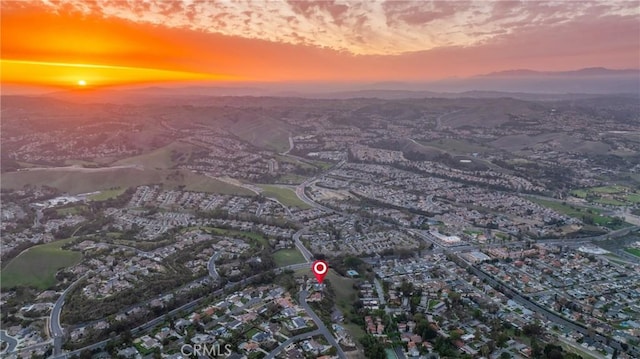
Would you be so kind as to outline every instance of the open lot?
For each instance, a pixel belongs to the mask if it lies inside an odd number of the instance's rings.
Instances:
[[[55,275],[58,270],[79,263],[82,257],[81,253],[60,248],[74,239],[71,238],[32,247],[26,250],[10,261],[0,274],[2,288],[10,288],[20,286],[29,286],[41,289],[46,289],[52,287],[56,282]]]

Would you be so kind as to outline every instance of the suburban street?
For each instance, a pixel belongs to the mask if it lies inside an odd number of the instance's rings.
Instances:
[[[323,333],[318,329],[312,331],[304,333],[291,337],[277,347],[268,354],[264,359],[272,359],[287,347],[292,344],[299,341],[308,339],[312,337],[317,335],[321,335]]]
[[[337,354],[339,358],[346,358],[345,354],[341,347],[328,329],[317,315],[311,308],[307,302],[306,299],[309,294],[307,290],[301,290],[298,296],[300,304],[310,317],[311,317],[318,327],[318,329],[323,336],[328,340],[329,344],[337,349]]]
[[[51,325],[52,334],[55,329],[59,336],[54,336],[54,345],[58,339],[59,347],[58,351],[53,353],[51,358],[56,359],[60,359],[69,358],[79,354],[85,350],[92,350],[102,348],[112,339],[107,339],[67,353],[63,353],[61,348],[64,331],[59,321],[62,308],[64,304],[64,297],[72,287],[76,285],[82,278],[80,278],[69,287],[57,301],[51,316],[52,318],[56,318],[56,325]],[[150,321],[131,330],[133,334],[141,333],[150,329],[163,322],[169,317],[173,316],[183,311],[187,311],[191,310],[201,303],[204,297],[196,299]],[[242,280],[238,282],[232,282],[228,283],[222,288],[215,290],[212,295],[219,295],[252,282],[263,274],[258,274]],[[276,271],[295,270],[310,268],[308,263],[299,263],[281,267],[276,269]],[[305,309],[312,317],[318,318],[308,305]],[[204,279],[200,278],[186,285],[193,283],[200,282]],[[330,337],[335,341],[328,330],[323,324],[324,328]],[[304,297],[306,305],[306,299],[307,293]],[[47,345],[50,343],[44,343],[40,345]],[[325,334],[319,331],[319,334]],[[5,352],[10,354],[10,351]],[[54,309],[56,313],[54,316]]]
[[[209,273],[209,276],[215,281],[219,280],[220,277],[216,269],[215,262],[217,260],[220,255],[220,253],[214,253],[209,260],[207,265]]]
[[[481,279],[485,280],[496,288],[502,288],[501,292],[511,295],[511,299],[528,309],[538,313],[550,320],[574,331],[582,333],[586,337],[602,343],[606,342],[609,338],[597,333],[592,333],[585,327],[568,320],[546,308],[543,307],[522,296],[518,293],[507,286],[497,281],[479,269],[471,265],[470,267],[473,273]],[[609,339],[610,345],[620,350],[622,349],[619,342]],[[640,350],[631,348],[631,353],[635,355],[640,355]]]
[[[49,320],[50,332],[54,342],[53,356],[57,355],[61,353],[64,335],[64,331],[61,325],[60,319],[63,306],[66,295],[80,282],[87,278],[88,273],[77,279],[74,283],[73,283],[63,292],[54,305],[51,312]]]

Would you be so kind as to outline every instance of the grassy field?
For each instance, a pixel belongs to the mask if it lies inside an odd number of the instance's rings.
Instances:
[[[531,201],[552,209],[560,213],[568,215],[568,216],[580,218],[583,215],[587,214],[586,209],[588,208],[573,206],[555,201],[547,200],[536,198],[529,198]],[[593,214],[600,214],[600,211],[596,209],[592,209]]]
[[[358,295],[357,290],[352,287],[355,282],[354,279],[343,277],[331,269],[326,276],[324,280],[330,282],[336,296],[335,303],[343,313],[349,313],[353,306],[353,302],[357,299]],[[345,323],[344,325],[355,339],[359,338],[365,335],[364,330],[357,325],[352,323]],[[306,275],[311,278],[313,278],[313,274],[309,265],[309,269],[302,269],[295,271],[294,276],[299,277]]]
[[[613,229],[617,229],[625,227],[628,224],[624,223],[620,226],[612,226],[611,223],[612,218],[607,216],[602,215],[600,210],[595,208],[575,206],[575,205],[564,204],[560,202],[530,197],[529,200],[568,216],[581,219],[584,216],[590,216],[594,219],[594,224],[607,227]],[[588,212],[590,209],[591,213]]]
[[[245,237],[250,239],[254,241],[263,246],[268,246],[267,239],[259,233],[251,232],[246,232],[237,230],[216,228],[214,227],[200,227],[203,231],[217,235],[223,236],[238,237]],[[192,227],[184,229],[185,231],[192,230],[199,227]]]
[[[277,251],[273,253],[274,261],[278,267],[305,262],[305,260],[301,253],[295,247],[290,249],[282,249]]]
[[[449,153],[461,155],[468,154],[476,152],[480,153],[487,152],[494,152],[497,150],[483,145],[471,143],[472,142],[456,139],[448,139],[444,138],[438,140],[426,142],[420,141],[421,144],[443,150]]]
[[[640,193],[636,194],[635,193],[633,194],[629,194],[626,196],[626,200],[635,204],[640,203]]]
[[[334,163],[322,161],[320,160],[315,160],[311,162],[315,165],[315,166],[324,171],[328,170],[330,168],[334,165]]]
[[[610,194],[614,194],[622,192],[625,190],[625,187],[614,185],[613,186],[609,186],[597,187],[591,189],[591,191],[598,193]]]
[[[85,169],[79,168],[77,169],[48,169],[3,173],[1,185],[2,189],[19,189],[28,184],[38,186],[47,185],[71,194],[75,194],[109,190],[115,187],[124,188],[153,184],[162,184],[168,188],[176,188],[181,185],[188,190],[227,194],[254,195],[250,190],[236,186],[202,175],[196,174],[186,170],[164,170],[128,168],[113,168]]]
[[[640,257],[640,249],[636,248],[625,248],[625,251],[629,253],[638,257]]]
[[[82,254],[78,252],[60,249],[63,245],[73,240],[73,238],[67,239],[36,246],[28,249],[10,261],[0,274],[1,284],[1,288],[9,288],[19,286],[29,286],[41,289],[46,289],[51,287],[56,284],[55,274],[58,270],[67,267],[72,266],[80,262]]]
[[[353,288],[354,280],[350,278],[343,277],[332,271],[327,274],[326,280],[327,278],[331,283],[336,295],[336,304],[344,311],[348,311],[352,307],[353,303],[357,298],[357,291]]]
[[[638,203],[640,203],[640,192],[628,187],[617,185],[613,185],[611,186],[605,186],[589,188],[576,189],[571,191],[572,195],[579,198],[586,199],[595,203],[606,205],[620,206],[631,205]]]
[[[313,168],[318,167],[322,164],[326,164],[326,162],[317,161],[319,163],[315,163],[316,161],[312,161],[313,165],[309,163],[299,160],[296,158],[280,155],[276,155],[275,157],[278,162],[285,163],[289,163],[301,168],[306,169],[315,169]]]
[[[601,204],[608,205],[619,206],[623,206],[627,203],[611,198],[600,198],[594,201],[595,202]]]
[[[74,215],[79,214],[87,210],[88,207],[85,205],[77,205],[77,206],[58,208],[56,210],[57,214],[64,216],[70,215]]]
[[[123,159],[112,164],[115,165],[140,165],[152,169],[168,169],[173,168],[180,162],[186,162],[196,148],[195,146],[186,143],[178,142],[173,142],[173,143],[141,155]]]
[[[358,295],[357,291],[352,287],[356,280],[349,278],[343,277],[339,275],[334,271],[330,270],[325,279],[326,280],[330,281],[336,296],[335,301],[336,304],[343,313],[348,313],[353,306],[353,302],[357,299]],[[365,335],[364,329],[355,324],[350,323],[344,326],[354,338],[358,339]]]
[[[325,281],[330,281],[336,296],[336,303],[342,311],[348,312],[354,302],[357,298],[357,291],[353,287],[355,280],[350,278],[344,277],[338,274],[333,270],[330,269],[325,278]],[[313,273],[309,264],[309,268],[301,269],[294,272],[294,276],[299,277],[306,275],[311,278],[313,278]]]
[[[70,166],[95,166],[97,163],[89,161],[79,160],[65,160],[64,163],[65,165]]]
[[[232,133],[255,146],[273,150],[277,152],[283,152],[289,150],[289,130],[286,124],[282,122],[270,119],[250,118],[244,118],[232,124],[229,129]]]
[[[571,190],[570,194],[576,197],[584,199],[585,198],[586,198],[589,192],[587,190],[583,189],[582,189]]]
[[[286,174],[278,178],[277,182],[281,183],[296,184],[300,184],[304,182],[308,177],[303,176],[294,174]]]
[[[119,196],[126,191],[126,188],[114,188],[116,189],[112,189],[101,191],[100,193],[90,196],[88,199],[92,201],[102,201],[118,197]]]
[[[303,209],[312,208],[307,204],[299,199],[294,191],[290,189],[271,185],[257,185],[264,190],[262,193],[265,197],[270,197],[276,199],[285,205],[298,207]]]

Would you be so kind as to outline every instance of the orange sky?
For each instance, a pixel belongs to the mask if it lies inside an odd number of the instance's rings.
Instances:
[[[128,3],[120,1],[85,2],[77,0],[62,0],[53,4],[27,1],[2,2],[1,35],[2,83],[62,87],[74,87],[81,78],[91,87],[144,83],[239,81],[365,82],[386,81],[422,81],[456,76],[465,77],[496,71],[525,68],[552,71],[598,66],[613,68],[640,68],[640,5],[636,2],[530,2],[522,4],[513,2],[409,2],[369,1],[275,2],[257,1],[252,3],[206,2],[179,2],[144,0]]]

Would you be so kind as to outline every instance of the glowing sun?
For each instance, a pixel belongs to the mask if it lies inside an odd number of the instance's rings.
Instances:
[[[78,80],[77,85],[83,87],[87,85],[87,84],[85,80]]]

